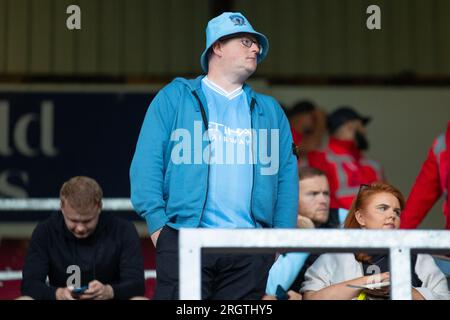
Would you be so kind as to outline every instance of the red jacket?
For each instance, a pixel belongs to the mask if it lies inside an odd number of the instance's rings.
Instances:
[[[296,146],[300,146],[301,141],[302,143],[303,138],[301,133],[294,129],[293,125],[292,124],[290,125],[291,129],[291,135],[292,133],[293,142]]]
[[[447,131],[434,140],[433,144],[428,153],[428,156],[424,163],[412,189],[401,217],[401,228],[409,229],[416,228],[421,222],[429,211],[440,197],[444,194],[445,198],[443,210],[446,220],[446,229],[450,229],[450,200],[448,190],[450,183],[450,177],[449,173],[450,163],[450,151],[448,147],[450,142],[450,122],[448,122]]]
[[[349,209],[354,197],[357,193],[361,184],[367,184],[379,181],[384,180],[381,167],[377,162],[365,158],[356,147],[355,142],[335,139],[330,137],[328,145],[323,151],[313,151],[308,154],[308,160],[309,166],[322,170],[326,173],[330,186],[330,207],[335,208],[344,208]]]

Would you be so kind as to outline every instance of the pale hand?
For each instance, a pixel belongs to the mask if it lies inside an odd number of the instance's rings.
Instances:
[[[298,215],[297,218],[297,227],[300,228],[315,228],[314,224],[311,219],[308,218],[304,216]]]
[[[160,233],[162,229],[162,228],[156,231],[152,234],[151,235],[151,239],[154,246],[156,248],[157,241],[159,237]]]
[[[106,285],[97,280],[94,280],[89,283],[88,289],[82,294],[79,297],[80,300],[106,300],[113,299],[114,297],[114,292],[113,288],[109,285]]]
[[[56,300],[76,300],[72,295],[72,291],[70,288],[66,287],[62,288],[61,286],[61,288],[57,288],[55,295]]]

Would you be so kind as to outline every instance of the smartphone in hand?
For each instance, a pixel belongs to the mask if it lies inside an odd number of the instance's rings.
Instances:
[[[84,293],[88,288],[87,284],[86,286],[78,287],[80,288],[75,288],[72,290],[72,294],[76,295],[80,295]]]

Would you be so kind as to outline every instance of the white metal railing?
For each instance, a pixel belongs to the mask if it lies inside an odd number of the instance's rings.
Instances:
[[[4,271],[0,271],[0,282],[2,281],[21,280],[22,278],[22,272],[21,270],[17,271],[13,271],[8,270]],[[150,269],[144,271],[144,275],[145,279],[156,279],[156,270]]]
[[[315,252],[353,252],[362,249],[366,252],[373,252],[388,251],[390,255],[391,297],[395,300],[411,300],[411,273],[410,254],[412,249],[422,252],[443,252],[450,247],[450,231],[408,230],[330,230],[319,229],[315,230],[297,229],[241,229],[237,230],[223,229],[180,229],[179,244],[180,299],[201,299],[201,255],[202,249],[211,252],[254,252],[298,251]]]
[[[225,252],[250,252],[302,251],[311,252],[350,252],[362,249],[366,251],[389,251],[390,257],[391,285],[391,299],[411,299],[411,278],[410,255],[411,249],[417,250],[421,252],[435,252],[450,249],[450,231],[408,230],[316,230],[294,229],[246,229],[242,230],[216,229],[180,229],[180,299],[201,299],[201,249]],[[27,198],[23,199],[0,199],[0,211],[24,211],[38,211],[59,210],[60,202],[59,198]],[[132,204],[128,198],[104,198],[103,203],[103,209],[112,211],[133,210]],[[19,274],[7,272],[0,272],[0,280],[16,279]],[[152,270],[146,270],[146,277],[156,277],[156,273]]]
[[[13,271],[7,270],[5,271],[0,271],[0,282],[2,281],[17,280],[21,280],[22,278],[22,271]]]

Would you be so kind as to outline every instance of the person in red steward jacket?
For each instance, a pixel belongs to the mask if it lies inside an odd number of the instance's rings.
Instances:
[[[330,184],[330,207],[349,209],[353,199],[357,193],[361,184],[369,184],[378,181],[383,181],[384,178],[381,166],[375,161],[365,157],[363,153],[369,146],[366,136],[366,125],[370,122],[371,118],[362,116],[350,107],[344,106],[339,108],[327,116],[327,127],[330,135],[328,145],[322,150],[313,151],[308,154],[308,160],[309,166],[314,167],[325,172]]]
[[[428,155],[416,179],[411,191],[404,210],[402,213],[401,228],[406,229],[412,229],[417,227],[422,221],[433,206],[441,196],[445,196],[443,210],[446,220],[446,229],[450,229],[450,196],[448,191],[450,183],[450,177],[449,173],[450,163],[450,152],[449,148],[450,140],[450,120],[447,125],[447,130],[435,139],[428,153]]]

